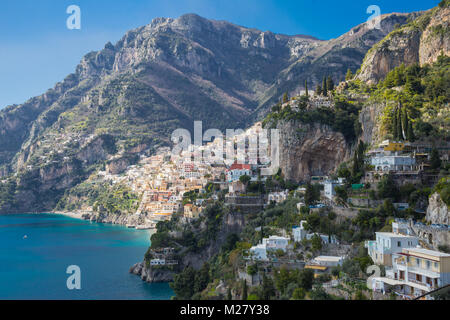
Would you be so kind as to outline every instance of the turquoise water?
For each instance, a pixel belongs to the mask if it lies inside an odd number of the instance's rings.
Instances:
[[[94,223],[58,215],[45,214],[39,215],[27,215],[0,215],[0,299],[170,299],[173,292],[167,283],[148,284],[128,272],[130,267],[137,262],[141,261],[150,243],[148,230],[136,230],[114,225]],[[69,290],[66,285],[67,279],[70,275],[65,272],[69,265],[78,265],[81,271],[81,290]]]

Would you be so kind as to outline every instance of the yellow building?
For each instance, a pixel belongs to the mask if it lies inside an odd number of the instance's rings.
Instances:
[[[384,151],[392,151],[390,152],[402,151],[406,148],[405,147],[404,143],[398,142],[390,142],[384,147]]]
[[[199,207],[192,204],[186,204],[184,207],[184,217],[189,218],[198,218],[203,209],[202,207]]]
[[[404,248],[401,253],[393,254],[393,268],[386,270],[386,277],[373,279],[377,282],[376,287],[384,289],[389,288],[399,293],[409,297],[417,297],[444,286],[450,284],[450,254],[448,254],[437,251],[420,248]]]

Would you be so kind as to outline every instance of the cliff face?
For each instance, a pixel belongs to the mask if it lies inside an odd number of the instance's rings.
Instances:
[[[377,125],[378,120],[383,111],[384,105],[379,103],[371,103],[364,106],[361,110],[359,116],[359,120],[361,124],[362,130],[361,138],[364,143],[371,144],[379,140],[378,133],[379,133],[379,129]]]
[[[350,157],[351,152],[351,148],[347,143],[342,133],[331,130],[328,126],[319,124],[305,124],[292,120],[290,121],[281,121],[276,125],[280,132],[280,143],[279,147],[280,153],[280,167],[286,179],[296,181],[305,181],[316,175],[326,175],[335,170],[340,163]]]
[[[429,201],[429,205],[427,209],[426,216],[426,220],[433,224],[443,224],[450,225],[450,218],[449,209],[447,205],[443,202],[439,194],[440,193],[435,193],[430,196]]]
[[[370,83],[375,83],[384,78],[388,72],[402,64],[409,65],[416,63],[422,65],[431,63],[436,61],[438,56],[442,53],[446,55],[450,55],[450,9],[448,5],[444,7],[431,9],[404,26],[400,26],[392,32],[384,39],[375,45],[367,54],[361,67],[361,70],[357,77],[361,80]]]

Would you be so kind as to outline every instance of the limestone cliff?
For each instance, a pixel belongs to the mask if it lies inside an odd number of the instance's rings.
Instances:
[[[450,14],[450,10],[448,2],[444,2],[442,6],[434,8],[424,13],[404,26],[399,26],[384,39],[378,43],[367,53],[358,75],[358,79],[371,83],[375,83],[384,78],[388,72],[402,64],[409,65],[416,63],[422,65],[431,63],[436,61],[438,56],[442,53],[446,55],[450,55],[450,34],[449,30]]]
[[[436,192],[430,196],[429,201],[429,205],[427,209],[426,216],[427,221],[433,224],[443,224],[450,225],[449,209],[447,205],[442,201],[440,194]]]
[[[333,131],[329,126],[318,124],[306,124],[293,120],[278,122],[277,127],[280,131],[280,167],[286,179],[296,181],[306,181],[312,176],[329,174],[336,169],[339,164],[350,157],[351,153],[351,149],[342,133]]]

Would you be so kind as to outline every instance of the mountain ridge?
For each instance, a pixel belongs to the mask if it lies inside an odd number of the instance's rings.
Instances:
[[[229,22],[209,20],[190,13],[177,18],[155,18],[147,25],[129,31],[115,44],[108,42],[102,50],[85,54],[75,71],[42,95],[32,98],[20,105],[10,106],[0,111],[0,175],[5,179],[13,174],[28,177],[18,180],[20,186],[32,178],[33,189],[26,194],[35,193],[37,199],[50,192],[57,197],[66,190],[115,157],[123,157],[146,150],[150,152],[159,146],[170,145],[170,133],[177,128],[192,129],[193,120],[203,120],[203,128],[216,128],[221,129],[243,127],[262,117],[274,103],[278,102],[284,92],[297,92],[303,88],[305,79],[312,86],[320,82],[323,76],[332,75],[336,82],[343,78],[347,69],[357,70],[366,52],[393,29],[394,25],[404,23],[415,14],[389,14],[382,17],[382,30],[369,29],[366,22],[357,26],[358,32],[327,41],[295,36],[289,36],[237,26]],[[42,177],[49,172],[56,175],[48,181]],[[117,151],[111,154],[107,152],[110,142]],[[54,179],[62,179],[66,183],[54,186]]]

